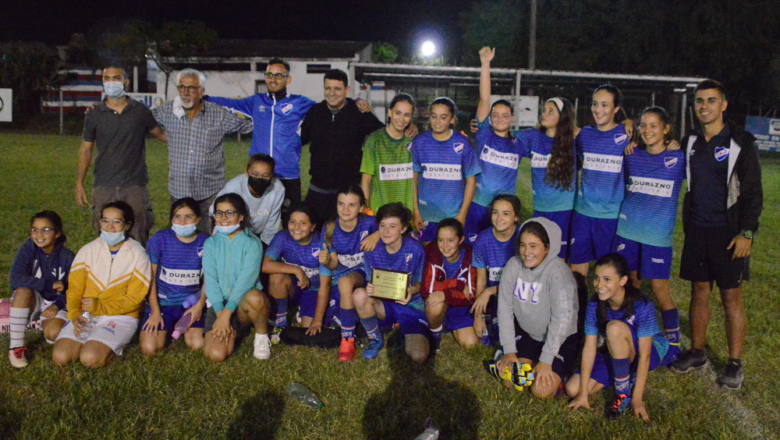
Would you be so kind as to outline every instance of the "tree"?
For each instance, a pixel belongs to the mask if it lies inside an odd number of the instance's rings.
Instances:
[[[192,57],[206,50],[217,38],[217,33],[201,22],[170,22],[165,24],[159,29],[146,22],[139,20],[130,20],[124,24],[118,32],[109,33],[105,40],[105,47],[107,52],[104,57],[116,55],[126,64],[131,65],[145,64],[147,59],[153,61],[165,76],[165,84],[167,84],[171,73],[176,67],[175,60]],[[167,88],[165,86],[165,99],[168,99]]]
[[[13,89],[13,105],[14,119],[28,116],[38,113],[40,109],[41,97],[49,87],[58,87],[63,79],[58,72],[62,64],[56,51],[42,43],[34,42],[12,42],[0,45],[0,87]]]
[[[376,63],[391,63],[395,62],[398,57],[398,49],[393,45],[389,43],[385,42],[375,42],[372,47],[372,61]]]

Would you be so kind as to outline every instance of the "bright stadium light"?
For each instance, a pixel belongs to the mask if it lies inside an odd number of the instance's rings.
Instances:
[[[426,57],[430,57],[435,53],[435,49],[436,49],[435,45],[432,41],[428,40],[423,43],[421,47],[421,51],[422,55]]]

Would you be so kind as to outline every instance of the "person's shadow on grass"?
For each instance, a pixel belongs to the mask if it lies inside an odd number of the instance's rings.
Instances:
[[[285,398],[280,394],[269,390],[260,392],[243,403],[241,407],[241,411],[232,423],[227,438],[234,439],[273,439],[280,425],[281,419],[285,406]]]
[[[388,350],[387,354],[392,376],[385,392],[371,396],[366,404],[363,421],[363,432],[366,439],[413,439],[425,429],[424,424],[428,417],[440,430],[441,438],[452,439],[477,439],[481,410],[477,399],[473,392],[458,382],[446,380],[438,376],[433,369],[433,358],[423,365],[414,364],[398,341],[400,337],[399,332],[394,332],[388,339]]]

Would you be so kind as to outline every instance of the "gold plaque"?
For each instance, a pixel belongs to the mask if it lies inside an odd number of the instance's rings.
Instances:
[[[371,282],[375,288],[374,297],[395,300],[404,300],[407,296],[407,291],[410,281],[410,273],[382,269],[372,268],[372,277]]]

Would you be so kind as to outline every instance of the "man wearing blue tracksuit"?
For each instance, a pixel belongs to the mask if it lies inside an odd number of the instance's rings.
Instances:
[[[265,75],[268,93],[255,95],[240,99],[204,96],[209,101],[251,116],[254,124],[253,137],[249,154],[264,153],[274,158],[276,163],[276,174],[285,187],[285,198],[282,208],[282,220],[284,225],[289,215],[289,209],[301,201],[300,161],[301,151],[301,141],[298,130],[307,112],[316,102],[306,97],[287,93],[286,87],[291,81],[289,64],[281,59],[274,58],[269,61]]]

